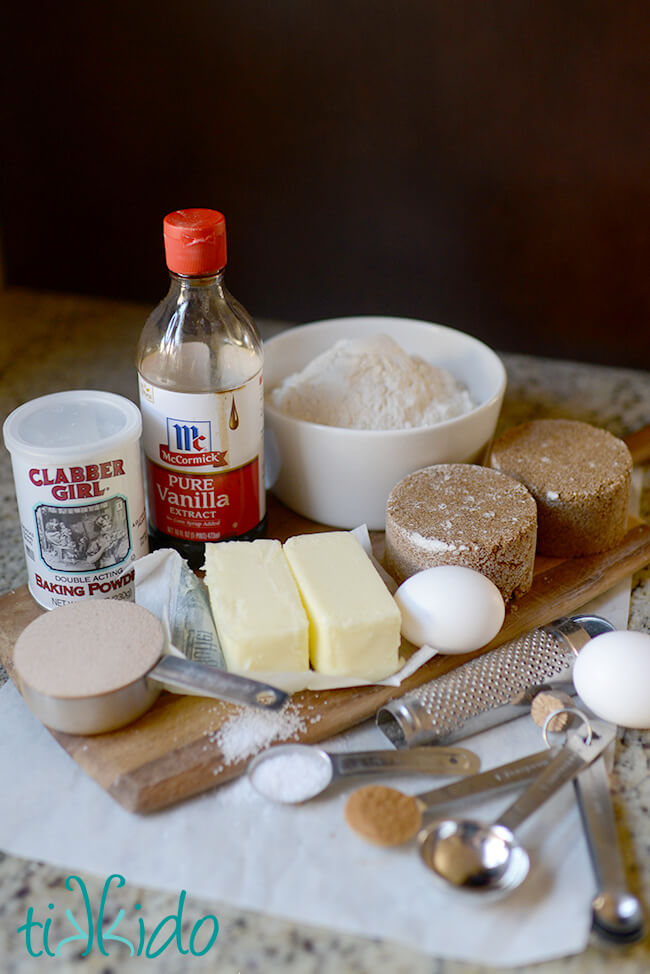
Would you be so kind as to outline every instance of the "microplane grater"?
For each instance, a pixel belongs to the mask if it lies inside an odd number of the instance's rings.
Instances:
[[[455,669],[382,707],[377,714],[377,725],[396,747],[401,748],[424,744],[442,744],[463,738],[529,712],[532,698],[543,689],[558,688],[571,689],[571,668],[577,652],[593,636],[613,628],[609,622],[596,616],[577,616],[556,620],[548,626],[531,631],[463,664]]]

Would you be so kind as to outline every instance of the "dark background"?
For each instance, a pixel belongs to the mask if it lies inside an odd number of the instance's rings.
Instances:
[[[212,206],[226,213],[229,235],[228,287],[255,315],[297,321],[360,313],[386,313],[435,320],[468,331],[500,349],[650,369],[649,311],[650,171],[649,95],[650,7],[647,1],[565,0],[208,0],[178,3],[70,2],[13,5],[4,15],[1,225],[5,284],[156,302],[167,289],[160,228],[164,213],[184,206]]]

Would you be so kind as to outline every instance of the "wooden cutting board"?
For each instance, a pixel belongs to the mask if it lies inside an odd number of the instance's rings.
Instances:
[[[221,701],[163,693],[149,712],[123,730],[91,737],[50,733],[81,767],[124,807],[132,811],[145,812],[159,809],[228,781],[243,772],[251,756],[228,763],[212,737],[220,731],[234,732],[235,722],[248,734],[241,722],[252,718],[242,709]],[[293,717],[303,727],[290,739],[314,743],[348,729],[373,716],[381,705],[507,640],[579,609],[582,605],[650,562],[650,526],[632,520],[627,536],[619,547],[597,556],[574,559],[537,558],[532,590],[509,607],[503,628],[493,642],[476,653],[459,656],[436,656],[398,688],[368,687],[293,694],[290,705]],[[11,677],[14,644],[25,626],[42,612],[25,587],[0,598],[0,657]],[[269,535],[283,540],[294,534],[327,529],[297,516],[269,497]],[[377,534],[372,539],[379,555],[384,536]]]

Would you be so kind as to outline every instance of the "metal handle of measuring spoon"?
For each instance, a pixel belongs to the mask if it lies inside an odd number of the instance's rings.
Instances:
[[[515,787],[532,779],[553,760],[554,752],[548,749],[544,750],[496,767],[456,782],[425,792],[420,793],[415,796],[422,811],[423,822],[437,815],[437,809],[442,805],[479,795],[484,796],[508,787]]]
[[[276,687],[222,670],[214,666],[166,654],[147,674],[147,680],[160,685],[175,692],[187,693],[225,700],[231,702],[269,710],[278,710],[288,699],[289,695]]]
[[[391,750],[362,751],[346,753],[328,752],[335,776],[357,775],[393,769],[397,772],[402,771],[409,771],[433,774],[460,775],[470,775],[479,770],[480,760],[474,752],[460,747],[432,747],[426,746],[405,751]]]
[[[586,740],[582,726],[568,732],[564,746],[557,750],[551,761],[507,810],[499,817],[498,824],[514,832],[521,823],[538,809],[558,790],[595,760],[605,749],[614,738],[615,731],[612,726],[601,721],[589,720],[589,731]],[[561,711],[551,713],[545,722],[545,731],[552,717]]]
[[[616,828],[605,761],[602,755],[578,775],[574,782],[585,833],[598,886],[598,891],[592,902],[593,931],[610,942],[631,943],[642,939],[644,932],[643,909],[640,902],[628,889],[617,840]]]

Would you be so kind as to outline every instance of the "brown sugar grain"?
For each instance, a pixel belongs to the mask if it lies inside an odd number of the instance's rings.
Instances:
[[[392,788],[384,786],[370,785],[356,790],[349,798],[346,804],[344,814],[348,825],[361,836],[374,844],[382,846],[393,846],[398,845],[414,837],[420,828],[421,820],[421,812],[417,799]]]
[[[459,565],[479,571],[496,585],[505,600],[526,593],[532,585],[536,537],[537,513],[534,499],[524,486],[506,475],[486,467],[462,463],[433,465],[419,470],[402,479],[392,490],[387,501],[385,562],[387,570],[400,583],[420,570],[441,565]]]
[[[627,530],[632,457],[625,443],[608,432],[583,422],[561,419],[533,420],[508,430],[494,442],[490,462],[492,467],[518,480],[528,488],[537,503],[538,517],[537,551],[541,554],[559,557],[573,557],[594,554],[610,549],[621,542]]]

